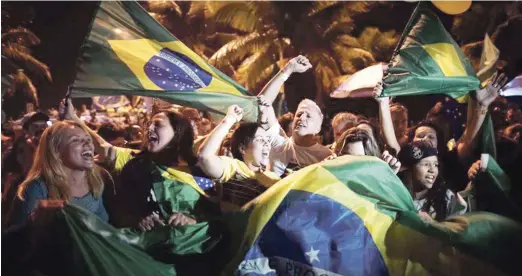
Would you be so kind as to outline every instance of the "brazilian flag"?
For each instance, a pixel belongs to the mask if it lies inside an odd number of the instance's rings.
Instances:
[[[455,222],[428,223],[421,220],[417,214],[410,194],[386,163],[375,157],[363,156],[344,156],[336,159],[309,166],[275,184],[264,193],[243,207],[241,211],[222,215],[220,231],[227,232],[227,240],[216,254],[210,256],[192,250],[181,259],[153,259],[147,254],[158,250],[158,236],[171,237],[170,245],[161,242],[159,248],[192,248],[191,240],[199,238],[197,228],[187,232],[182,229],[164,227],[140,234],[115,229],[102,221],[95,215],[78,207],[68,206],[59,211],[64,215],[50,223],[60,229],[56,239],[50,239],[50,243],[62,241],[69,245],[71,260],[52,259],[58,263],[69,266],[75,275],[313,275],[520,275],[519,254],[522,244],[522,225],[514,220],[488,213],[471,213],[459,218],[468,224],[464,231],[455,231]],[[199,269],[217,261],[225,266],[206,274],[194,273]],[[191,264],[192,258],[200,261],[199,266],[189,266],[186,273],[180,273],[180,265]],[[190,240],[173,240],[181,235]]]
[[[479,173],[473,183],[473,190],[476,206],[476,210],[497,213],[517,220],[522,221],[522,211],[515,201],[513,199],[511,195],[512,187],[511,181],[509,177],[502,169],[493,157],[488,154],[481,154],[481,166],[484,170],[484,172]]]
[[[244,218],[236,215],[232,236],[237,237],[231,245],[230,253],[234,255],[221,275],[469,275],[521,275],[517,257],[522,245],[522,225],[510,219],[489,213],[471,213],[457,218],[468,223],[467,228],[463,232],[456,231],[456,218],[451,222],[423,222],[418,215],[409,192],[385,162],[370,156],[344,156],[336,159],[309,166],[275,184],[264,193],[243,207]]]
[[[246,90],[227,76],[210,65],[170,33],[148,14],[136,1],[102,1],[95,14],[90,31],[81,49],[80,61],[78,65],[76,78],[71,88],[72,97],[91,97],[97,95],[136,95],[160,98],[176,104],[187,106],[222,114],[226,114],[227,108],[234,103],[242,106],[245,111],[245,120],[256,121],[257,114],[256,98],[251,96]]]
[[[428,7],[428,3],[420,2],[411,17],[403,33],[391,60],[387,74],[383,78],[384,88],[381,96],[394,96],[440,94],[446,94],[456,99],[465,95],[470,91],[478,89],[480,85],[480,81],[476,76],[471,65],[459,47],[446,30],[434,12]]]

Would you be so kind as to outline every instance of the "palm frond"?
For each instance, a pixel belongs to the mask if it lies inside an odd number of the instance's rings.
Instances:
[[[16,47],[12,47],[9,43],[9,45],[2,45],[2,55],[4,56],[19,67],[26,69],[32,73],[40,76],[44,76],[46,78],[50,81],[52,81],[51,74],[48,66],[38,60],[29,54],[24,52],[19,51]]]
[[[31,50],[27,47],[21,44],[17,43],[8,42],[3,46],[11,48],[17,51],[31,55]]]
[[[240,31],[250,33],[256,31],[260,32],[270,27],[268,25],[273,24],[270,19],[273,12],[269,7],[270,3],[266,2],[213,2],[209,5],[210,9],[213,13],[213,19],[217,22],[231,27]]]
[[[338,61],[339,61],[342,72],[346,74],[352,74],[376,62],[372,54],[364,49],[358,48],[348,48],[337,44],[333,46],[333,50]]]
[[[394,48],[398,42],[399,36],[395,31],[381,32],[378,28],[374,27],[368,27],[363,30],[358,39],[361,48],[371,52],[376,60],[385,60],[390,58]]]
[[[323,37],[326,41],[330,41],[331,40],[339,35],[346,34],[350,34],[353,30],[355,26],[353,20],[350,18],[345,18],[341,21],[334,21],[323,33]]]
[[[210,42],[214,43],[218,45],[224,45],[230,42],[239,38],[239,35],[235,33],[229,33],[217,32],[215,33],[210,35],[204,38],[204,40]]]
[[[264,80],[269,72],[274,69],[278,52],[277,46],[274,44],[269,44],[266,48],[262,50],[257,52],[243,61],[243,62],[239,67],[237,71],[237,78],[242,81],[247,89],[252,89],[256,87],[260,82]]]
[[[312,6],[309,10],[308,12],[308,16],[314,16],[330,8],[340,5],[341,1],[314,1]]]
[[[23,70],[19,69],[16,73],[12,75],[11,88],[14,93],[23,93],[26,99],[32,99],[32,101],[38,103],[38,98],[37,91],[30,78],[25,74]]]
[[[354,2],[351,1],[347,2],[343,2],[343,4],[337,12],[335,16],[335,18],[340,20],[344,18],[350,18],[357,15],[367,13],[370,9],[376,5],[377,4],[372,2],[352,1]]]
[[[205,1],[191,1],[190,4],[190,8],[187,14],[187,17],[190,18],[200,17],[200,16],[204,17],[207,15],[208,11],[208,3]]]
[[[361,48],[369,50],[372,49],[372,45],[376,39],[380,34],[379,29],[375,27],[366,27],[360,35],[358,39],[359,42],[361,46]]]
[[[372,47],[371,51],[374,57],[378,61],[383,61],[387,62],[390,60],[394,50],[401,36],[393,30],[387,32],[383,32],[378,36],[376,37]]]
[[[319,95],[327,93],[329,94],[330,90],[329,89],[332,85],[332,81],[335,77],[334,73],[332,71],[328,66],[317,66],[313,71],[317,90],[316,93],[316,97],[319,97]]]
[[[336,75],[340,75],[340,71],[336,60],[330,51],[323,49],[317,49],[307,53],[307,56],[314,67],[320,66],[324,66],[330,68]]]
[[[354,37],[350,35],[340,35],[336,37],[336,39],[330,44],[350,48],[361,48],[361,44],[359,42],[358,38]]]
[[[244,58],[248,54],[252,54],[266,48],[266,46],[274,41],[277,37],[277,32],[271,31],[266,33],[260,34],[256,32],[246,36],[241,37],[235,40],[231,41],[219,49],[208,61],[219,69],[220,67]]]
[[[167,14],[170,16],[175,15],[179,17],[183,16],[182,15],[182,11],[180,7],[176,2],[168,0],[164,0],[160,1],[152,1],[148,2],[148,11],[151,12],[161,14]]]
[[[1,36],[2,42],[2,44],[9,42],[12,43],[16,43],[26,47],[29,47],[37,45],[40,43],[40,39],[31,31],[25,28],[18,27],[20,28],[11,29],[9,30]]]

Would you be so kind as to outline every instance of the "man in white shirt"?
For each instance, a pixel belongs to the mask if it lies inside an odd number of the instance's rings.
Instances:
[[[291,74],[295,72],[301,73],[304,72],[312,67],[308,60],[302,56],[298,56],[290,61],[265,87],[259,96],[261,105],[260,112],[261,112],[260,127],[264,129],[269,137],[272,148],[270,155],[270,162],[269,169],[279,175],[283,177],[295,170],[321,161],[332,154],[329,148],[318,143],[316,137],[320,132],[323,119],[323,115],[316,103],[308,99],[303,100],[299,105],[292,123],[293,127],[292,135],[290,138],[285,135],[280,126],[273,110],[272,104],[278,93],[281,87]]]

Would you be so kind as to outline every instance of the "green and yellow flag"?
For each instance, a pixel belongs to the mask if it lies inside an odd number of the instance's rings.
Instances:
[[[234,103],[244,107],[246,120],[257,120],[256,98],[251,96],[246,90],[227,76],[210,65],[165,29],[144,10],[136,1],[102,1],[95,14],[90,31],[82,47],[80,61],[78,65],[76,78],[71,88],[73,97],[91,97],[95,95],[139,95],[160,98],[178,104],[218,113],[225,114],[228,107]]]
[[[495,213],[521,221],[522,219],[522,211],[515,201],[513,199],[511,195],[512,185],[509,177],[502,169],[495,159],[490,154],[481,154],[481,169],[485,171],[478,174],[473,184],[473,190],[476,202],[476,211],[485,211]]]
[[[477,74],[482,86],[486,86],[489,81],[496,71],[496,65],[498,61],[500,53],[498,49],[493,43],[490,38],[488,34],[485,34],[483,45],[483,49],[480,61],[479,70]],[[490,155],[494,158],[496,158],[496,144],[495,133],[493,123],[490,112],[488,112],[482,126],[480,140],[481,138],[481,153],[486,153]],[[462,100],[467,101],[467,96]]]
[[[456,99],[465,95],[470,91],[479,89],[480,83],[470,63],[454,40],[444,27],[434,12],[428,7],[428,3],[420,2],[411,17],[404,31],[389,65],[388,73],[383,77],[384,87],[382,96],[424,95],[429,94],[446,94]]]
[[[221,275],[225,276],[232,275],[519,275],[520,271],[514,256],[522,244],[522,224],[511,219],[488,213],[472,213],[459,217],[468,224],[464,232],[451,231],[450,223],[426,223],[418,216],[409,191],[388,165],[377,158],[368,156],[343,156],[336,159],[309,166],[283,179],[243,207],[243,217],[236,213],[229,224],[233,239],[230,243],[230,253],[234,253]]]

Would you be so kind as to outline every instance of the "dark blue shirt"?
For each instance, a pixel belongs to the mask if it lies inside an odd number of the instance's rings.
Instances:
[[[27,186],[23,193],[24,201],[17,197],[14,200],[8,223],[9,226],[14,226],[26,223],[30,215],[37,207],[39,201],[48,199],[48,188],[42,180],[37,179]],[[101,197],[97,199],[91,192],[82,197],[73,197],[71,203],[72,204],[83,208],[93,213],[106,222],[108,221],[108,216]]]

